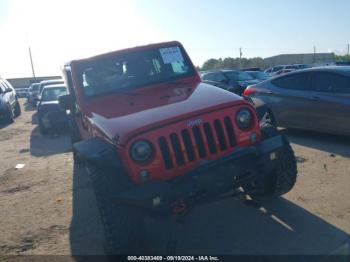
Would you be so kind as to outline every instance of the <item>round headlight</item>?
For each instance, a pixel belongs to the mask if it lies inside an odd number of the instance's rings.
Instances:
[[[239,128],[243,130],[249,129],[251,126],[253,119],[253,117],[250,111],[250,110],[244,108],[239,111],[236,116],[236,122]]]
[[[143,140],[142,141],[138,141],[134,143],[131,147],[130,152],[131,157],[134,161],[142,163],[147,161],[151,158],[152,154],[152,148],[151,144],[147,141]]]

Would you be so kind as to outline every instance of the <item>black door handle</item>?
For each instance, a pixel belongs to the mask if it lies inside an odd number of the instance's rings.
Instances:
[[[316,96],[314,96],[313,95],[312,100],[316,101],[320,101],[320,98]]]

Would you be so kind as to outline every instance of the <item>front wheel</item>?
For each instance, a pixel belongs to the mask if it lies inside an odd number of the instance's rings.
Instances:
[[[9,123],[10,124],[14,122],[14,113],[10,105],[8,105],[6,115],[6,123]]]
[[[19,103],[20,102],[16,101],[15,110],[14,108],[14,113],[15,117],[16,117],[20,116],[21,112],[21,108]]]
[[[48,134],[49,130],[50,129],[47,129],[44,125],[42,121],[42,118],[39,114],[38,118],[39,128],[40,134],[44,135]]]
[[[282,136],[284,147],[280,157],[277,161],[278,163],[274,170],[261,181],[260,182],[261,190],[257,191],[257,192],[250,195],[253,199],[263,200],[271,198],[278,197],[285,194],[291,190],[294,186],[296,182],[297,176],[297,168],[296,159],[293,151],[286,137]],[[267,123],[262,126],[262,138],[265,139],[270,138],[279,134],[277,129],[273,126]],[[251,185],[248,189],[253,189]]]
[[[104,227],[106,242],[105,250],[107,255],[124,254],[139,254],[145,252],[144,244],[145,240],[144,215],[142,211],[121,203],[117,203],[113,196],[117,191],[122,190],[123,184],[121,181],[116,181],[118,176],[123,174],[113,173],[109,171],[103,171],[95,167],[92,167],[87,163],[87,169],[91,177],[96,197],[98,207]]]

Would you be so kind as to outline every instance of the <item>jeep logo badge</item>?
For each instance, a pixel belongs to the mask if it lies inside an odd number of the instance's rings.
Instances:
[[[187,122],[187,126],[190,127],[198,126],[202,123],[202,119],[195,119],[191,120],[188,120]]]

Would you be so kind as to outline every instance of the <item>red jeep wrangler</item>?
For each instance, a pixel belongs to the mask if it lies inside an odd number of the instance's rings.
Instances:
[[[278,133],[274,126],[267,124],[260,124],[255,110],[251,103],[232,93],[201,82],[199,75],[182,45],[178,42],[169,42],[127,49],[100,55],[86,59],[72,61],[64,66],[63,74],[70,94],[59,97],[60,105],[69,111],[70,125],[74,159],[85,165],[91,175],[108,242],[108,253],[128,253],[134,251],[142,244],[142,223],[144,214],[181,214],[194,205],[218,199],[231,192],[235,194],[249,194],[252,198],[281,196],[291,190],[295,183],[297,175],[296,161],[292,150],[286,138]]]

